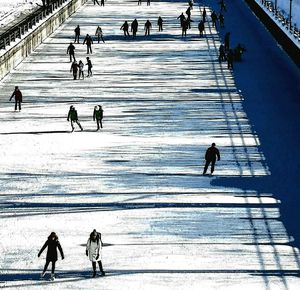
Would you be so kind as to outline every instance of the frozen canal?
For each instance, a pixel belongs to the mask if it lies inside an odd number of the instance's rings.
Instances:
[[[211,185],[212,181],[220,177],[262,177],[270,174],[263,152],[259,151],[259,137],[252,130],[242,105],[242,98],[225,63],[220,65],[217,58],[220,39],[214,28],[206,27],[207,38],[199,39],[196,25],[200,19],[197,6],[192,13],[193,25],[186,38],[182,38],[178,17],[187,7],[186,3],[175,1],[153,2],[150,7],[136,5],[136,1],[109,1],[104,7],[94,6],[91,1],[70,19],[1,83],[0,134],[1,235],[0,244],[0,287],[13,289],[242,289],[268,289],[300,289],[299,275],[298,249],[289,246],[289,237],[279,217],[278,200],[269,192],[259,192]],[[92,58],[94,77],[73,81],[66,51],[77,23],[81,26],[81,33],[94,35],[97,25],[101,25],[106,43],[94,44]],[[38,252],[52,230],[58,233],[66,258],[57,262],[57,278],[55,282],[39,279],[45,257],[37,258]],[[103,263],[107,276],[91,280],[92,268],[85,254],[85,244],[89,234],[95,228],[101,232],[104,244]],[[214,177],[202,176],[205,149],[214,141],[221,152],[221,161],[217,163]],[[131,21],[136,17],[140,23],[137,40],[124,39],[120,27],[125,20]],[[67,115],[70,104],[76,107],[84,131],[71,133]],[[8,100],[15,85],[19,85],[24,97],[22,112],[13,112],[13,105]],[[96,125],[92,119],[93,107],[102,104],[104,111],[103,130],[95,133]],[[85,61],[87,48],[81,44],[75,44],[77,60]],[[143,25],[148,18],[153,26],[150,38],[144,38]],[[159,14],[164,18],[164,31],[159,33],[156,24]]]

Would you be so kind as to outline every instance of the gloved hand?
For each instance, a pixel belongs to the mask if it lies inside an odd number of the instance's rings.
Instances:
[[[40,254],[38,254],[38,259],[40,256]]]

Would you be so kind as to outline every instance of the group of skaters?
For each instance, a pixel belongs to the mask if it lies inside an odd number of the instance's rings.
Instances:
[[[41,249],[38,254],[38,257],[40,257],[43,251],[47,248],[46,261],[44,268],[41,274],[41,278],[44,278],[47,270],[50,263],[52,263],[51,273],[50,280],[55,280],[55,269],[56,263],[58,259],[58,254],[57,250],[59,250],[62,259],[64,259],[64,255],[62,247],[55,232],[51,232],[51,233]],[[86,246],[86,255],[92,263],[93,273],[92,278],[96,277],[96,268],[98,264],[101,275],[105,277],[105,273],[103,269],[102,262],[102,250],[103,244],[101,234],[94,229],[90,234]]]
[[[230,48],[230,32],[227,32],[225,35],[224,40],[224,44],[222,43],[219,48],[219,56],[218,58],[219,62],[226,61],[227,61],[227,65],[228,69],[233,70],[233,65],[234,61],[241,61],[242,54],[246,51],[246,48],[242,45],[239,42],[238,45],[234,48]]]
[[[68,114],[67,119],[68,123],[70,120],[71,126],[71,132],[75,131],[74,130],[74,123],[76,123],[82,132],[83,130],[83,128],[80,123],[79,120],[77,111],[73,105],[71,105]],[[98,131],[103,128],[102,124],[103,116],[103,110],[101,105],[97,105],[94,107],[93,114],[93,119],[96,123],[97,124],[97,128],[96,131]]]

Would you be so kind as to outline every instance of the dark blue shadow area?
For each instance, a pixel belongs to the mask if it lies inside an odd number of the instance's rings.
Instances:
[[[227,1],[228,12],[224,15],[226,28],[219,34],[222,39],[225,31],[231,31],[232,48],[239,43],[245,44],[247,49],[244,60],[240,63],[235,63],[234,74],[237,88],[242,91],[244,99],[244,109],[250,121],[253,131],[257,133],[261,142],[260,149],[264,154],[271,173],[269,177],[257,178],[219,178],[213,181],[214,185],[256,190],[260,192],[271,192],[275,198],[281,201],[280,208],[282,220],[289,234],[295,238],[294,245],[300,248],[300,230],[298,222],[300,218],[299,170],[300,166],[300,156],[297,151],[300,141],[299,129],[300,125],[299,113],[300,109],[300,71],[290,58],[278,45],[271,35],[258,20],[243,1],[237,0]],[[213,7],[217,7],[214,1],[210,1]]]

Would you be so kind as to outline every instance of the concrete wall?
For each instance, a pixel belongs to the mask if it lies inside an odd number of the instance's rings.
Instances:
[[[4,54],[0,56],[0,80],[2,79],[13,69],[22,61],[39,45],[63,23],[79,8],[87,2],[87,0],[72,0],[63,7],[56,11],[48,18],[42,23],[38,26],[31,30],[18,42],[12,44],[13,46],[7,50]]]

